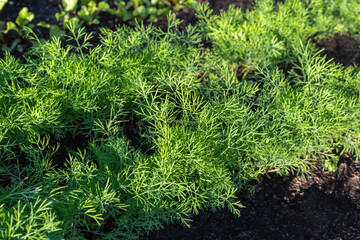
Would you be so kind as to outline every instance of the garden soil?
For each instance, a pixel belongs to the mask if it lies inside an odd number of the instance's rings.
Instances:
[[[325,171],[321,166],[321,156],[317,156],[317,162],[309,175],[305,177],[296,176],[280,177],[272,173],[262,177],[253,194],[245,189],[236,195],[245,208],[241,209],[241,217],[237,217],[225,208],[215,212],[204,210],[194,216],[190,228],[184,227],[179,223],[164,225],[162,230],[154,231],[140,238],[144,240],[195,239],[224,239],[228,240],[235,239],[297,239],[331,239],[335,240],[350,239],[360,239],[360,162],[356,162],[350,155],[342,154],[340,158],[337,172]],[[360,43],[358,39],[343,35],[338,35],[328,39],[323,39],[316,44],[328,58],[347,67],[352,67],[360,62]],[[24,0],[20,1],[10,0],[0,14],[0,21],[15,21],[16,16],[21,8],[27,6],[31,12],[35,13],[35,23],[44,21],[52,24],[56,23],[55,13],[59,11],[58,6],[61,2],[60,0]],[[58,154],[54,156],[56,164],[61,165],[66,153],[66,149],[75,149],[80,146],[86,146],[87,139],[79,134],[69,135],[60,143],[62,147]],[[208,2],[216,14],[226,11],[230,4],[235,7],[252,8],[252,0],[237,1],[233,0],[202,0],[202,2]],[[197,22],[192,9],[185,9],[178,13],[177,17],[184,20],[182,28],[188,24]],[[101,16],[102,26],[114,27],[114,20],[105,14]],[[137,133],[136,124],[129,124],[127,133],[130,140],[135,138],[129,135]],[[111,221],[104,225],[102,230],[109,231],[113,225]],[[160,21],[154,25],[165,27],[166,21]],[[97,236],[88,235],[88,239],[97,239]]]

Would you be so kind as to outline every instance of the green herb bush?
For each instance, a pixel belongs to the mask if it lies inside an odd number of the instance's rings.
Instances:
[[[212,11],[208,5],[201,5],[198,14],[200,21],[199,26],[203,35],[213,43],[215,53],[234,63],[248,65],[252,66],[254,62],[262,67],[276,65],[282,62],[292,62],[296,61],[296,56],[294,56],[294,47],[298,47],[300,42],[304,43],[316,36],[318,38],[326,36],[329,37],[337,33],[345,33],[350,32],[354,34],[358,34],[359,24],[358,14],[354,13],[359,9],[360,5],[357,1],[337,1],[315,0],[302,1],[300,0],[288,0],[283,3],[278,3],[275,5],[273,0],[264,0],[260,1],[256,1],[252,11],[232,8],[220,15],[211,15]],[[315,50],[313,46],[309,46]]]
[[[320,56],[318,51],[313,43],[306,43],[325,31],[318,20],[314,20],[313,16],[323,14],[315,11],[326,8],[317,1],[305,1],[291,0],[275,5],[272,0],[256,1],[253,11],[230,8],[227,12],[217,15],[211,15],[211,11],[207,5],[202,5],[197,16],[201,19],[199,26],[204,37],[212,43],[214,54],[229,63],[230,67],[235,71],[245,66],[244,75],[238,81],[246,79],[259,88],[257,93],[253,94],[251,103],[261,116],[256,116],[257,121],[246,124],[241,123],[241,130],[244,126],[249,126],[252,146],[253,150],[239,151],[238,147],[235,152],[240,152],[241,159],[248,159],[245,164],[239,164],[240,171],[244,170],[246,174],[252,172],[244,166],[268,166],[270,171],[283,171],[287,174],[290,169],[295,169],[303,165],[305,169],[307,153],[332,152],[335,147],[333,141],[341,141],[343,145],[349,143],[354,148],[352,137],[358,136],[358,122],[354,117],[358,110],[358,91],[356,86],[357,70],[345,70],[340,67],[330,63]],[[330,20],[325,24],[327,33],[336,33],[340,28],[344,32],[352,30],[350,26],[356,26],[357,22],[352,22],[348,28],[341,28],[343,24],[353,21],[352,15],[338,19],[339,14],[327,14]],[[339,94],[337,90],[340,86],[350,86],[351,94]],[[337,161],[327,159],[325,164],[333,170]],[[349,132],[354,133],[343,137],[335,137],[332,133]],[[350,4],[344,5],[342,9],[360,6],[353,0]],[[252,176],[256,178],[258,173],[265,173],[266,169],[259,168]],[[283,64],[291,66],[285,72],[278,68]],[[324,1],[328,3],[327,7],[331,6],[335,9],[337,3]],[[329,110],[324,106],[320,108],[321,100],[333,110]],[[247,79],[246,75],[251,70],[256,72]],[[299,153],[291,152],[292,146]],[[346,87],[341,87],[342,91],[348,92]],[[256,153],[256,156],[249,156],[250,152]],[[266,143],[262,143],[259,139],[266,139]],[[254,159],[262,160],[258,163]],[[332,121],[341,121],[336,124]],[[268,141],[273,138],[273,143]],[[350,125],[354,126],[346,130]]]
[[[360,85],[359,67],[346,68],[326,60],[309,40],[318,30],[308,19],[309,11],[302,2],[293,0],[273,7],[271,1],[258,1],[254,11],[244,13],[233,8],[219,16],[211,16],[204,5],[199,13],[199,27],[188,26],[184,32],[177,31],[179,20],[169,17],[167,31],[137,23],[135,28],[123,26],[114,31],[102,29],[101,45],[93,46],[88,42],[92,36],[70,23],[66,44],[56,37],[47,42],[40,41],[34,33],[28,36],[37,42],[25,56],[25,61],[17,60],[8,53],[0,61],[0,164],[0,236],[4,239],[18,238],[31,239],[85,239],[91,236],[101,239],[135,239],[169,222],[180,221],[189,227],[192,215],[205,208],[216,209],[226,207],[239,216],[242,205],[236,199],[236,192],[243,187],[255,188],[254,182],[262,175],[271,172],[283,175],[293,173],[306,174],[316,158],[322,156],[323,165],[332,171],[336,168],[339,154],[346,152],[359,157],[358,139],[360,135],[359,107]],[[86,147],[68,150],[62,165],[53,161],[60,150],[63,138],[68,135],[82,134],[87,138]],[[131,119],[136,119],[139,145],[134,144],[126,133]],[[241,79],[236,72],[241,64],[248,64],[253,70]],[[202,48],[203,36],[213,41],[213,49]],[[285,60],[292,65],[287,72],[278,66]],[[255,44],[254,39],[260,40],[261,45]]]
[[[160,226],[164,221],[181,220],[187,225],[189,221],[187,217],[191,211],[197,211],[205,206],[215,208],[227,206],[237,213],[239,204],[232,200],[236,189],[232,184],[230,175],[210,153],[212,144],[206,129],[188,128],[182,125],[157,128],[151,128],[143,134],[149,134],[149,147],[156,150],[155,154],[148,156],[130,147],[124,136],[119,137],[123,130],[124,115],[132,109],[152,125],[164,124],[162,120],[167,121],[165,113],[158,119],[146,119],[146,113],[141,112],[150,97],[155,96],[149,88],[157,81],[164,90],[167,85],[161,86],[169,74],[181,80],[176,74],[186,74],[185,80],[195,81],[196,71],[203,60],[195,45],[200,41],[196,31],[189,27],[187,35],[178,34],[170,30],[166,33],[152,27],[145,28],[139,26],[137,30],[124,27],[115,32],[104,31],[103,45],[90,49],[86,41],[91,37],[72,26],[73,36],[69,40],[74,41],[75,46],[69,45],[62,47],[58,37],[44,44],[40,42],[29,53],[26,65],[8,55],[1,61],[2,73],[1,112],[2,122],[8,126],[2,136],[3,151],[9,176],[15,169],[19,175],[16,183],[24,187],[36,185],[38,190],[35,195],[45,199],[51,199],[50,206],[63,223],[59,225],[65,237],[76,237],[87,231],[97,232],[100,226],[109,218],[116,218],[118,227],[107,236],[112,237],[131,237],[131,233],[139,234],[142,229],[149,231]],[[51,162],[51,158],[59,146],[49,144],[48,134],[60,139],[68,132],[75,132],[80,129],[85,130],[92,139],[89,148],[69,153],[68,161],[65,169],[57,169]],[[14,145],[19,145],[29,164],[20,163],[16,161]],[[21,194],[16,198],[4,198],[4,207],[10,208],[25,196]],[[185,144],[176,148],[166,144],[170,141],[175,143],[180,140]],[[203,115],[203,124],[211,126],[211,119]],[[10,236],[5,221],[2,233],[6,237]],[[155,117],[156,112],[149,112],[149,117]],[[203,179],[198,179],[198,174],[204,174]],[[198,148],[191,144],[201,142]],[[212,131],[214,139],[218,132]],[[8,186],[8,191],[15,191]]]
[[[360,5],[358,1],[348,0],[341,1],[337,0],[333,1],[317,0],[311,0],[309,5],[310,11],[310,16],[309,20],[317,29],[318,33],[318,37],[330,37],[335,34],[342,34],[348,32],[355,36],[359,36],[359,16],[357,13],[360,9]]]

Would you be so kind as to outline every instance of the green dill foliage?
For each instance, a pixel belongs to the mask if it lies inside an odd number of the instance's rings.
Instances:
[[[61,228],[59,228],[60,222],[56,218],[55,214],[51,210],[50,206],[51,202],[44,200],[36,199],[35,201],[27,204],[19,200],[18,203],[10,209],[6,209],[4,205],[0,205],[0,235],[2,239],[61,239]]]
[[[233,200],[236,190],[225,164],[217,160],[213,144],[218,138],[218,126],[214,122],[208,109],[202,109],[203,101],[194,95],[201,85],[197,75],[208,55],[199,52],[197,46],[201,40],[195,28],[189,26],[185,34],[176,33],[177,20],[169,18],[169,30],[165,32],[153,27],[138,25],[136,29],[124,27],[114,32],[103,30],[103,44],[90,49],[88,42],[90,36],[70,25],[72,36],[67,38],[72,44],[63,46],[59,38],[53,38],[51,42],[36,44],[27,55],[27,61],[24,65],[9,55],[2,59],[1,91],[2,143],[2,160],[7,168],[2,170],[6,176],[16,175],[9,186],[0,187],[17,197],[7,198],[5,209],[9,218],[16,213],[6,210],[15,206],[17,200],[31,205],[37,198],[49,200],[49,207],[59,221],[59,234],[66,238],[78,237],[90,232],[106,238],[130,238],[160,227],[165,222],[179,220],[188,225],[190,221],[189,215],[207,207],[214,209],[227,206],[238,215],[240,204]],[[80,130],[84,131],[91,140],[88,149],[80,149],[76,152],[70,151],[63,169],[52,164],[52,157],[58,150],[59,146],[50,142],[49,135],[59,140],[68,132],[74,133]],[[125,116],[128,112],[138,115],[148,127],[141,130],[145,145],[156,153],[149,155],[131,147],[123,132]],[[116,219],[114,229],[106,234],[100,231],[101,226],[112,219]],[[21,153],[27,162],[16,161]],[[41,230],[40,224],[32,227]],[[200,118],[193,123],[192,117]],[[171,113],[179,114],[179,118]]]
[[[59,39],[55,37],[52,42],[40,43],[31,50],[26,64],[21,63],[8,54],[0,61],[1,69],[1,91],[0,95],[1,123],[1,160],[2,172],[11,179],[11,184],[7,186],[1,194],[7,194],[7,191],[16,196],[21,203],[30,197],[26,193],[22,193],[23,189],[34,188],[38,189],[35,194],[43,199],[54,199],[46,206],[52,208],[57,215],[62,217],[61,224],[57,224],[63,237],[80,225],[89,228],[94,225],[91,221],[99,224],[103,208],[98,205],[103,203],[98,199],[106,196],[116,199],[112,189],[107,189],[112,185],[105,180],[104,191],[101,183],[96,181],[93,186],[75,176],[75,182],[66,189],[62,189],[60,183],[56,179],[63,181],[69,176],[83,173],[78,171],[79,161],[85,161],[80,153],[78,157],[69,155],[69,173],[62,174],[56,171],[52,163],[52,155],[58,151],[58,144],[49,143],[49,135],[58,140],[68,133],[73,133],[81,128],[87,130],[87,134],[91,136],[96,122],[105,120],[112,112],[117,120],[123,116],[122,104],[123,100],[116,96],[117,88],[109,81],[109,73],[101,70],[101,65],[94,66],[94,63],[99,61],[98,57],[99,47],[88,50],[89,44],[87,42],[90,36],[84,34],[83,29],[76,32],[74,25],[70,29],[74,35],[68,39],[76,44],[63,48]],[[8,198],[6,207],[13,208],[15,197]],[[16,212],[7,211],[5,207],[4,214],[11,220]],[[63,216],[62,213],[69,213],[68,206],[78,208],[69,215]],[[40,224],[30,221],[34,230],[37,229],[41,232]],[[0,234],[9,234],[13,231],[19,232],[15,229],[8,230],[4,229]],[[87,197],[88,192],[94,192],[94,198]],[[56,218],[47,218],[45,214],[46,221],[51,221]],[[25,159],[19,161],[20,153]],[[79,183],[87,188],[79,188]],[[32,200],[28,200],[27,204],[32,204]],[[89,171],[96,166],[92,164]],[[123,206],[118,203],[113,206]],[[21,209],[27,207],[21,204]],[[75,220],[74,224],[67,224]],[[59,196],[67,198],[62,200]]]
[[[360,10],[360,3],[355,0],[335,0],[331,1],[321,0],[308,0],[310,9],[310,23],[317,29],[319,37],[330,37],[335,34],[342,34],[348,32],[355,36],[359,36],[360,19],[359,14],[357,14]]]
[[[214,45],[214,52],[237,64],[244,64],[252,66],[253,62],[263,67],[269,65],[273,66],[281,62],[291,62],[297,60],[294,57],[294,47],[298,47],[299,42],[306,42],[314,37],[331,36],[336,33],[343,33],[350,32],[357,34],[359,21],[357,12],[360,6],[359,1],[334,1],[312,0],[305,1],[297,0],[289,0],[275,5],[273,0],[257,0],[252,11],[231,8],[220,15],[212,15],[208,5],[200,5],[198,15],[202,32]]]
[[[223,13],[219,16],[215,15],[211,15],[212,12],[207,5],[202,5],[199,10],[198,16],[201,21],[199,25],[203,33],[214,45],[214,52],[235,63],[250,65],[254,63],[264,66],[276,64],[283,61],[291,61],[293,56],[292,51],[293,45],[300,40],[305,41],[309,35],[313,34],[313,29],[308,23],[308,10],[301,1],[297,0],[286,1],[275,6],[272,0],[255,1],[254,10],[244,12],[240,9],[235,9],[231,7],[228,11]]]
[[[358,111],[358,89],[354,83],[358,81],[357,70],[345,70],[340,67],[325,61],[317,52],[313,44],[303,45],[312,37],[323,32],[330,33],[350,31],[357,21],[348,28],[341,27],[356,15],[350,14],[346,18],[342,11],[334,11],[324,14],[325,4],[327,8],[336,9],[336,3],[332,2],[327,5],[321,1],[302,1],[292,0],[274,5],[274,1],[256,1],[253,11],[245,11],[231,8],[219,16],[212,15],[207,5],[201,5],[198,16],[201,20],[199,24],[204,36],[212,42],[214,47],[213,53],[229,63],[232,69],[243,67],[256,73],[246,79],[246,70],[240,85],[247,81],[258,87],[257,92],[251,95],[251,101],[248,109],[242,104],[244,115],[232,118],[229,122],[234,123],[239,122],[238,128],[231,126],[227,131],[236,135],[228,138],[230,156],[238,155],[240,160],[230,165],[238,167],[240,183],[247,180],[257,178],[258,174],[264,174],[267,170],[286,174],[300,168],[307,170],[309,161],[306,156],[314,156],[323,152],[325,166],[333,170],[337,161],[331,153],[340,146],[347,146],[345,151],[355,151],[353,145],[358,133],[358,122],[356,118]],[[359,4],[354,1],[347,1],[340,7],[344,11]],[[291,64],[292,71],[284,72],[277,67],[281,63]],[[317,14],[330,20],[320,26],[320,21],[313,17]],[[345,132],[350,135],[342,136]],[[235,112],[242,112],[239,108]]]
[[[128,232],[138,231],[140,229],[147,231],[157,228],[165,221],[181,220],[185,224],[189,223],[188,215],[205,207],[217,208],[227,206],[237,214],[240,205],[232,200],[236,190],[231,181],[231,176],[223,163],[217,161],[213,153],[213,143],[217,138],[218,133],[209,112],[201,111],[202,99],[193,95],[199,84],[197,73],[205,60],[203,54],[199,53],[196,46],[200,41],[198,32],[191,27],[187,28],[187,35],[175,33],[173,29],[179,23],[170,21],[168,32],[165,33],[155,28],[138,25],[136,30],[125,27],[115,32],[105,31],[103,42],[105,46],[102,52],[108,55],[112,62],[104,62],[117,79],[119,88],[131,102],[128,103],[136,114],[143,119],[143,125],[149,125],[141,133],[146,140],[145,144],[156,152],[150,156],[134,152],[130,155],[117,147],[124,145],[123,139],[116,139],[118,129],[112,127],[113,121],[98,124],[104,135],[109,137],[105,139],[107,143],[101,145],[102,140],[92,145],[92,149],[99,160],[105,161],[119,171],[118,181],[123,182],[121,187],[124,194],[124,203],[129,206],[118,224]],[[197,120],[189,120],[201,114],[201,120],[202,127],[197,126]],[[120,156],[121,162],[109,159],[107,155]],[[138,220],[131,225],[125,226],[127,222],[136,216]]]
[[[258,1],[253,12],[231,9],[220,16],[211,16],[206,6],[201,10],[199,27],[188,26],[184,32],[178,32],[179,20],[169,16],[167,31],[137,23],[135,28],[123,26],[114,31],[102,29],[101,45],[93,46],[89,43],[91,36],[73,23],[69,23],[69,35],[66,42],[56,37],[47,42],[40,41],[32,32],[28,37],[37,42],[25,56],[24,62],[17,60],[8,53],[0,62],[0,236],[5,239],[17,238],[30,239],[85,239],[90,236],[100,239],[135,239],[170,222],[179,221],[188,227],[191,223],[191,216],[203,209],[217,209],[225,207],[239,216],[242,205],[236,201],[236,192],[244,186],[254,190],[253,180],[259,180],[259,176],[272,172],[282,175],[293,173],[303,174],[307,172],[316,157],[321,157],[324,166],[330,170],[336,169],[339,154],[346,153],[359,157],[358,141],[360,134],[359,108],[360,84],[360,68],[345,68],[326,60],[308,39],[317,28],[307,24],[312,10],[305,2],[292,0],[274,7],[272,1]],[[80,149],[65,149],[67,155],[57,159],[65,136],[82,134],[87,138]],[[241,79],[237,74],[238,67],[245,64],[253,71]],[[213,50],[200,48],[203,36],[207,37],[215,44]],[[285,60],[292,65],[288,72],[277,66]],[[129,133],[131,124],[136,125],[136,140]]]

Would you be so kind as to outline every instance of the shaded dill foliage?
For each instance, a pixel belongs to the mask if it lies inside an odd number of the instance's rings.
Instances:
[[[254,188],[253,181],[270,171],[281,175],[293,173],[306,174],[316,156],[322,154],[325,168],[334,170],[337,165],[339,151],[359,156],[358,139],[360,134],[359,109],[360,75],[358,68],[346,69],[325,60],[308,40],[324,30],[308,20],[313,12],[303,1],[292,0],[273,8],[271,1],[258,1],[254,11],[244,13],[233,8],[219,16],[211,16],[204,5],[198,14],[202,20],[199,27],[188,26],[184,34],[177,31],[178,20],[169,17],[169,26],[166,32],[154,27],[138,24],[136,28],[120,27],[115,31],[102,29],[102,45],[91,47],[88,40],[92,37],[71,25],[68,45],[55,38],[45,43],[40,42],[27,53],[26,62],[20,62],[8,54],[0,62],[0,176],[0,238],[49,239],[84,239],[91,234],[98,239],[135,239],[168,222],[179,221],[186,225],[191,224],[191,215],[204,208],[216,209],[226,207],[239,216],[242,204],[236,201],[235,193],[243,187]],[[53,136],[59,143],[69,132],[76,135],[81,130],[89,139],[88,148],[69,152],[64,169],[54,165],[51,159],[60,147],[49,140]],[[131,145],[123,131],[129,111],[140,118],[139,135],[149,151],[144,152]],[[238,78],[236,71],[241,64],[246,64],[255,71],[242,80]],[[214,50],[200,48],[204,36],[214,43]],[[292,67],[286,74],[277,65],[284,61],[290,62]],[[335,14],[328,19],[337,19]]]

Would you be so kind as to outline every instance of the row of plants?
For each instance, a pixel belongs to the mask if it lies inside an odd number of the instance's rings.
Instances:
[[[11,51],[15,49],[19,52],[23,52],[23,46],[19,43],[31,40],[26,38],[27,27],[35,31],[41,32],[41,28],[47,29],[51,39],[53,36],[62,37],[68,31],[67,27],[70,22],[78,28],[84,26],[89,27],[100,23],[100,13],[106,13],[113,17],[117,24],[127,22],[125,23],[133,24],[135,20],[141,21],[154,22],[164,18],[171,12],[176,12],[186,7],[195,7],[198,3],[194,0],[131,0],[127,1],[117,0],[103,0],[99,1],[87,0],[62,0],[59,6],[59,11],[55,14],[58,24],[51,24],[41,21],[35,25],[30,23],[34,20],[35,16],[32,12],[29,12],[27,6],[21,9],[17,17],[15,22],[11,21],[5,22],[0,20],[0,41],[2,44],[1,51]],[[7,42],[5,36],[10,32],[15,33],[16,39]],[[7,0],[0,0],[0,12],[7,2]]]
[[[326,60],[310,40],[335,33],[354,31],[360,23],[350,13],[360,7],[356,1],[347,1],[348,12],[328,11],[336,8],[337,1],[314,0],[310,1],[288,0],[275,6],[272,0],[258,0],[251,12],[232,8],[220,15],[212,15],[208,5],[200,5],[197,15],[199,19],[197,26],[187,26],[184,32],[178,31],[179,20],[169,15],[167,31],[138,23],[135,28],[123,26],[114,31],[102,29],[101,45],[93,46],[88,42],[92,37],[70,20],[68,24],[67,45],[59,36],[43,42],[30,29],[27,37],[37,43],[24,56],[24,61],[17,60],[7,52],[0,62],[0,234],[2,239],[84,239],[92,237],[99,239],[135,239],[170,222],[180,221],[189,227],[192,214],[196,214],[202,209],[217,209],[226,207],[239,216],[243,207],[236,197],[236,192],[245,187],[254,189],[260,176],[271,172],[280,175],[307,174],[319,154],[326,169],[334,170],[342,152],[359,157],[360,118],[359,114],[360,75],[358,67],[346,68]],[[53,161],[67,134],[85,136],[87,142],[84,148],[67,150],[67,155],[60,164]],[[130,141],[129,124],[132,120],[136,122],[139,144]],[[204,40],[212,43],[212,49],[204,48]],[[287,70],[279,67],[285,61],[290,66]]]

